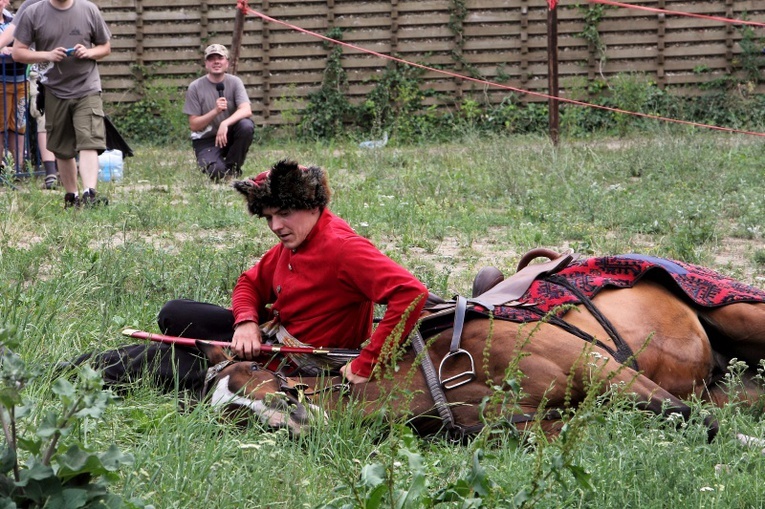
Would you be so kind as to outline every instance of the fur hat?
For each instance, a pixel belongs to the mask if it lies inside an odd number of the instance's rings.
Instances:
[[[256,177],[248,180],[234,182],[233,187],[247,197],[248,210],[251,214],[263,217],[263,208],[270,207],[280,209],[303,210],[310,210],[317,207],[323,209],[329,202],[331,193],[326,172],[317,166],[306,167],[300,166],[295,161],[281,160],[268,171],[263,172]]]

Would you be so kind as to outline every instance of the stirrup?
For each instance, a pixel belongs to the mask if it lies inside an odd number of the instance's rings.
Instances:
[[[458,349],[447,354],[442,360],[439,366],[439,381],[441,385],[446,391],[472,382],[476,377],[474,360],[471,354],[467,351],[461,348]],[[443,368],[446,361],[451,358],[462,355],[467,356],[470,362],[470,369],[445,379],[443,377]]]

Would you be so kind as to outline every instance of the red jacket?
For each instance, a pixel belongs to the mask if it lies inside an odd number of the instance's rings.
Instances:
[[[289,333],[303,343],[318,347],[358,348],[369,338],[369,343],[351,365],[352,372],[360,376],[369,376],[389,335],[413,303],[418,302],[409,312],[401,341],[407,337],[415,325],[425,304],[427,289],[412,274],[379,251],[370,241],[359,235],[343,220],[325,209],[314,227],[302,244],[295,250],[287,249],[280,243],[269,250],[256,265],[241,275],[234,289],[232,301],[235,324],[247,321],[262,323],[276,316]],[[374,304],[387,305],[384,317],[372,333]]]

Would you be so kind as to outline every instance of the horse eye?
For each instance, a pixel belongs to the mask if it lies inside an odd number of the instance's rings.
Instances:
[[[253,362],[251,365],[251,368],[250,368],[252,372],[259,371],[260,369],[259,365],[258,364]]]

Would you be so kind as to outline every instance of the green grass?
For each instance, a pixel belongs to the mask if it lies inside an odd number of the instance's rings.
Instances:
[[[660,134],[648,138],[563,140],[558,148],[539,137],[488,138],[470,137],[450,145],[397,146],[394,139],[384,150],[363,151],[352,145],[298,145],[253,147],[244,172],[252,176],[284,157],[327,168],[334,193],[331,208],[393,258],[405,265],[435,292],[447,296],[467,293],[479,266],[493,264],[510,274],[521,255],[531,247],[569,248],[585,254],[645,253],[700,263],[760,287],[765,286],[765,145],[755,139],[714,133]],[[368,500],[369,488],[359,481],[364,467],[377,463],[389,468],[392,488],[412,492],[412,480],[423,471],[428,493],[476,475],[473,457],[479,446],[485,454],[479,462],[492,489],[483,499],[485,507],[506,507],[528,495],[527,507],[765,507],[765,456],[730,439],[735,430],[762,438],[765,427],[756,414],[735,406],[718,411],[723,433],[709,445],[698,421],[679,427],[633,410],[628,403],[591,408],[572,423],[569,438],[549,445],[537,436],[536,447],[503,434],[490,442],[456,445],[439,441],[408,441],[400,428],[342,418],[299,440],[254,427],[243,431],[220,424],[206,406],[179,413],[180,396],[159,394],[146,386],[127,394],[101,422],[86,422],[73,438],[104,447],[113,442],[137,458],[133,468],[123,472],[115,489],[127,496],[138,496],[160,508],[318,507],[333,500]],[[40,191],[40,181],[21,183],[16,191],[0,186],[0,322],[22,330],[21,354],[28,363],[47,366],[85,352],[126,344],[119,331],[128,326],[156,332],[155,315],[166,300],[183,297],[227,305],[238,273],[252,265],[275,240],[262,221],[247,215],[242,198],[226,185],[213,185],[195,169],[190,147],[136,148],[136,157],[126,160],[124,182],[99,186],[112,203],[104,209],[63,211],[63,191]],[[590,473],[590,488],[576,481],[567,465],[577,465]],[[48,384],[43,379],[29,389],[44,408]],[[409,507],[428,506],[423,498]],[[469,507],[454,502],[441,507]]]

